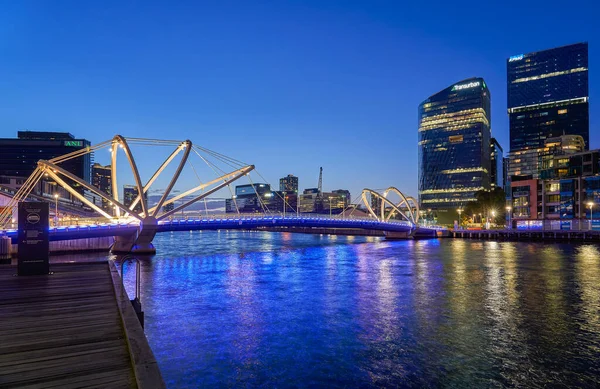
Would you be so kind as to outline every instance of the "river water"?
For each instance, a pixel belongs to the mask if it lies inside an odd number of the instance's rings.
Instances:
[[[169,388],[226,387],[545,387],[600,387],[600,248],[596,245],[581,245],[459,240],[388,241],[371,237],[344,237],[262,232],[167,232],[156,237],[157,256],[142,261],[142,301],[146,316],[146,333]],[[132,266],[126,273],[128,290],[132,292]]]

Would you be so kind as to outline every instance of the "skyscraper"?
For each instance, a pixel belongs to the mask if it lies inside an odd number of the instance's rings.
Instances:
[[[584,138],[585,149],[589,149],[588,56],[588,43],[578,43],[570,45],[532,53],[512,56],[507,60],[508,111],[510,124],[510,146],[508,176],[530,176],[537,179],[540,169],[540,153],[544,152],[544,143],[546,139],[565,135],[578,135]]]
[[[490,174],[490,178],[491,188],[494,189],[495,187],[504,188],[504,162],[503,149],[495,138],[491,138],[490,145],[490,163],[491,167]]]
[[[456,210],[475,200],[476,191],[490,189],[490,129],[491,115],[490,106],[491,96],[483,78],[471,78],[456,83],[428,98],[419,107],[419,201],[422,208],[432,210],[437,216],[439,223],[448,224],[458,217]]]

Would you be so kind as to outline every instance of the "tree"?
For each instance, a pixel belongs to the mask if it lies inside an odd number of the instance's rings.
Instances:
[[[504,190],[501,188],[497,187],[490,191],[482,190],[475,193],[476,201],[468,204],[464,210],[465,216],[469,217],[471,215],[477,215],[481,214],[483,218],[490,218],[496,224],[503,224],[505,217],[505,201],[506,196]]]

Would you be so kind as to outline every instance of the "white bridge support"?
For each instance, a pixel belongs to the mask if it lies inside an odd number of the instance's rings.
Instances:
[[[381,194],[374,190],[366,188],[362,191],[361,196],[363,203],[371,215],[379,221],[386,222],[390,220],[394,215],[398,215],[410,223],[413,227],[409,233],[396,233],[390,234],[386,233],[386,237],[393,238],[399,238],[404,239],[412,237],[418,228],[419,214],[419,206],[417,201],[412,197],[404,195],[401,191],[394,187],[389,187]],[[396,204],[388,199],[387,197],[390,192],[396,193],[400,197],[401,201]],[[372,207],[372,201],[369,201],[369,194],[371,198],[379,201],[379,216]],[[386,208],[392,209],[386,215]]]

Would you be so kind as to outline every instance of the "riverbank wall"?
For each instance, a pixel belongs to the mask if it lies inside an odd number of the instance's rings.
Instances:
[[[464,239],[496,240],[507,241],[533,241],[556,242],[593,242],[600,243],[600,231],[558,230],[552,230],[548,231],[540,230],[539,231],[533,230],[455,230],[450,233],[453,238]]]

